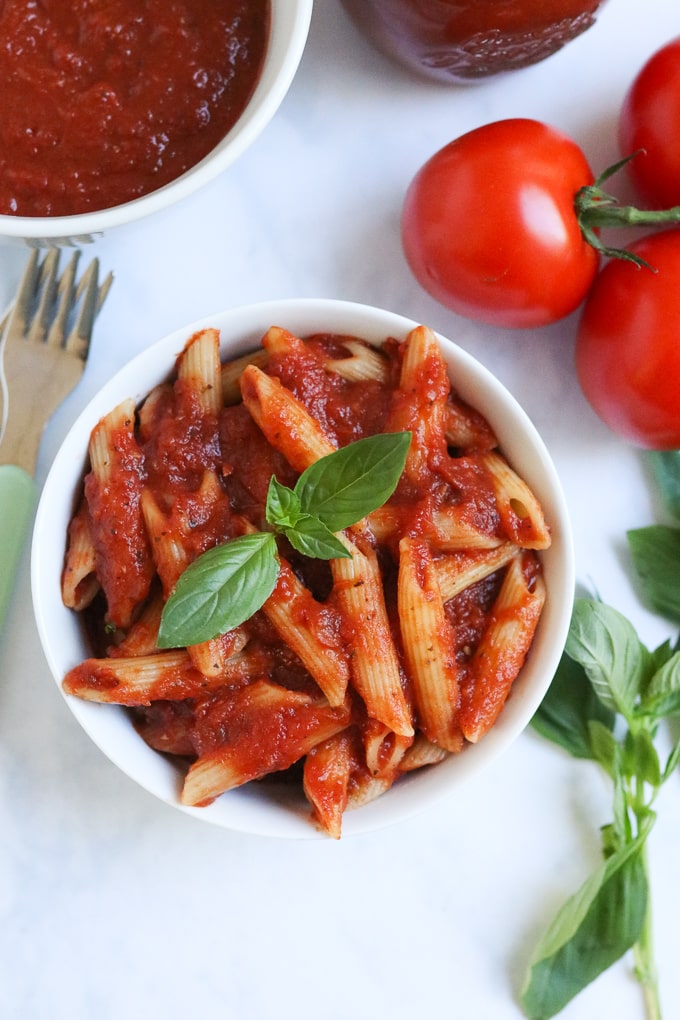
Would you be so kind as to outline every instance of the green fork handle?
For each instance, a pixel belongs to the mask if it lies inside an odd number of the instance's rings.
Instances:
[[[3,626],[7,609],[14,586],[17,570],[31,521],[36,499],[36,485],[34,479],[22,468],[12,465],[0,465],[0,632]]]

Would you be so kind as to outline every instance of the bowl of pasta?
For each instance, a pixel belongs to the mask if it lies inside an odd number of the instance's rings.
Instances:
[[[53,462],[38,507],[32,549],[32,591],[39,634],[52,675],[77,721],[106,755],[143,788],[183,812],[233,830],[283,838],[337,838],[383,827],[444,799],[507,750],[528,724],[550,683],[567,637],[574,583],[569,520],[555,467],[528,416],[494,376],[461,348],[419,323],[380,309],[342,301],[309,299],[278,301],[232,309],[178,330],[146,349],[106,384],[77,419]]]
[[[181,0],[170,7],[162,0],[148,0],[143,19],[134,0],[119,0],[116,6],[76,2],[46,12],[41,5],[27,19],[25,3],[13,0],[3,6],[3,36],[9,42],[0,55],[0,74],[5,84],[0,139],[0,237],[3,241],[40,246],[78,245],[93,241],[103,233],[162,211],[210,182],[240,158],[274,117],[295,75],[306,44],[313,0]]]

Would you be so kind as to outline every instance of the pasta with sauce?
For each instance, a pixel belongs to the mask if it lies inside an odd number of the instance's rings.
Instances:
[[[64,604],[86,616],[94,654],[67,673],[63,690],[79,698],[126,706],[141,737],[156,751],[173,757],[185,770],[182,803],[202,807],[234,787],[283,771],[303,787],[315,823],[335,839],[341,835],[343,813],[382,794],[408,772],[433,765],[483,738],[498,718],[528,653],[546,596],[539,553],[550,545],[550,532],[537,499],[504,458],[489,424],[457,396],[433,332],[421,326],[411,331],[403,343],[389,337],[379,349],[356,337],[319,333],[304,339],[272,326],[256,353],[221,365],[217,330],[205,329],[188,338],[171,381],[158,386],[137,409],[129,400],[111,411],[93,430],[82,500],[71,522],[62,582]],[[270,477],[292,487],[302,471],[323,456],[366,436],[405,430],[413,434],[404,472],[388,503],[338,535],[350,556],[327,561],[308,559],[279,539],[280,572],[274,589],[260,610],[232,631],[185,649],[161,650],[156,645],[162,609],[183,570],[206,550],[231,538],[266,528],[264,509]]]

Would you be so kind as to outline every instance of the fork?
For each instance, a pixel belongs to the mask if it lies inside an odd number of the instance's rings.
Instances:
[[[0,391],[3,395],[0,440],[0,630],[3,623],[36,498],[35,468],[43,429],[48,419],[81,378],[88,355],[93,324],[114,279],[110,273],[100,286],[98,260],[94,258],[77,282],[76,278],[80,251],[75,251],[59,277],[60,250],[52,248],[41,261],[37,248],[30,256],[15,297],[0,327]]]

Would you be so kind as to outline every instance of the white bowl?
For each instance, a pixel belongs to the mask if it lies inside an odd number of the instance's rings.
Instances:
[[[49,667],[59,688],[66,672],[90,654],[78,616],[62,605],[60,586],[66,532],[85,465],[90,432],[100,418],[126,397],[140,400],[171,372],[176,357],[191,334],[203,326],[215,326],[221,330],[223,356],[235,356],[257,346],[269,325],[280,325],[302,336],[319,331],[356,335],[379,344],[389,335],[402,340],[417,323],[396,314],[362,305],[325,299],[292,299],[236,308],[181,328],[141,353],[102,388],[74,423],[56,457],[44,487],[37,513],[32,548],[32,590],[38,629]],[[537,494],[552,529],[553,545],[542,556],[548,596],[529,658],[497,723],[481,742],[431,768],[408,774],[378,800],[344,815],[343,836],[369,831],[399,820],[455,794],[457,787],[500,756],[526,727],[547,690],[564,647],[574,595],[573,559],[570,526],[560,483],[547,450],[523,409],[489,371],[451,341],[439,338],[455,387],[463,398],[485,415],[499,437],[504,454]],[[302,795],[284,789],[284,784],[261,782],[228,792],[206,808],[188,808],[180,805],[179,794],[182,778],[174,766],[142,741],[122,708],[66,697],[70,710],[98,747],[131,778],[165,802],[196,817],[233,830],[278,837],[319,838]]]
[[[0,241],[27,244],[32,247],[76,246],[93,241],[105,231],[143,218],[166,208],[189,195],[224,171],[252,144],[274,115],[286,94],[296,72],[307,40],[314,0],[272,0],[270,36],[261,76],[245,110],[237,122],[218,145],[201,161],[178,178],[152,193],[118,206],[77,215],[50,217],[24,217],[0,215]]]

